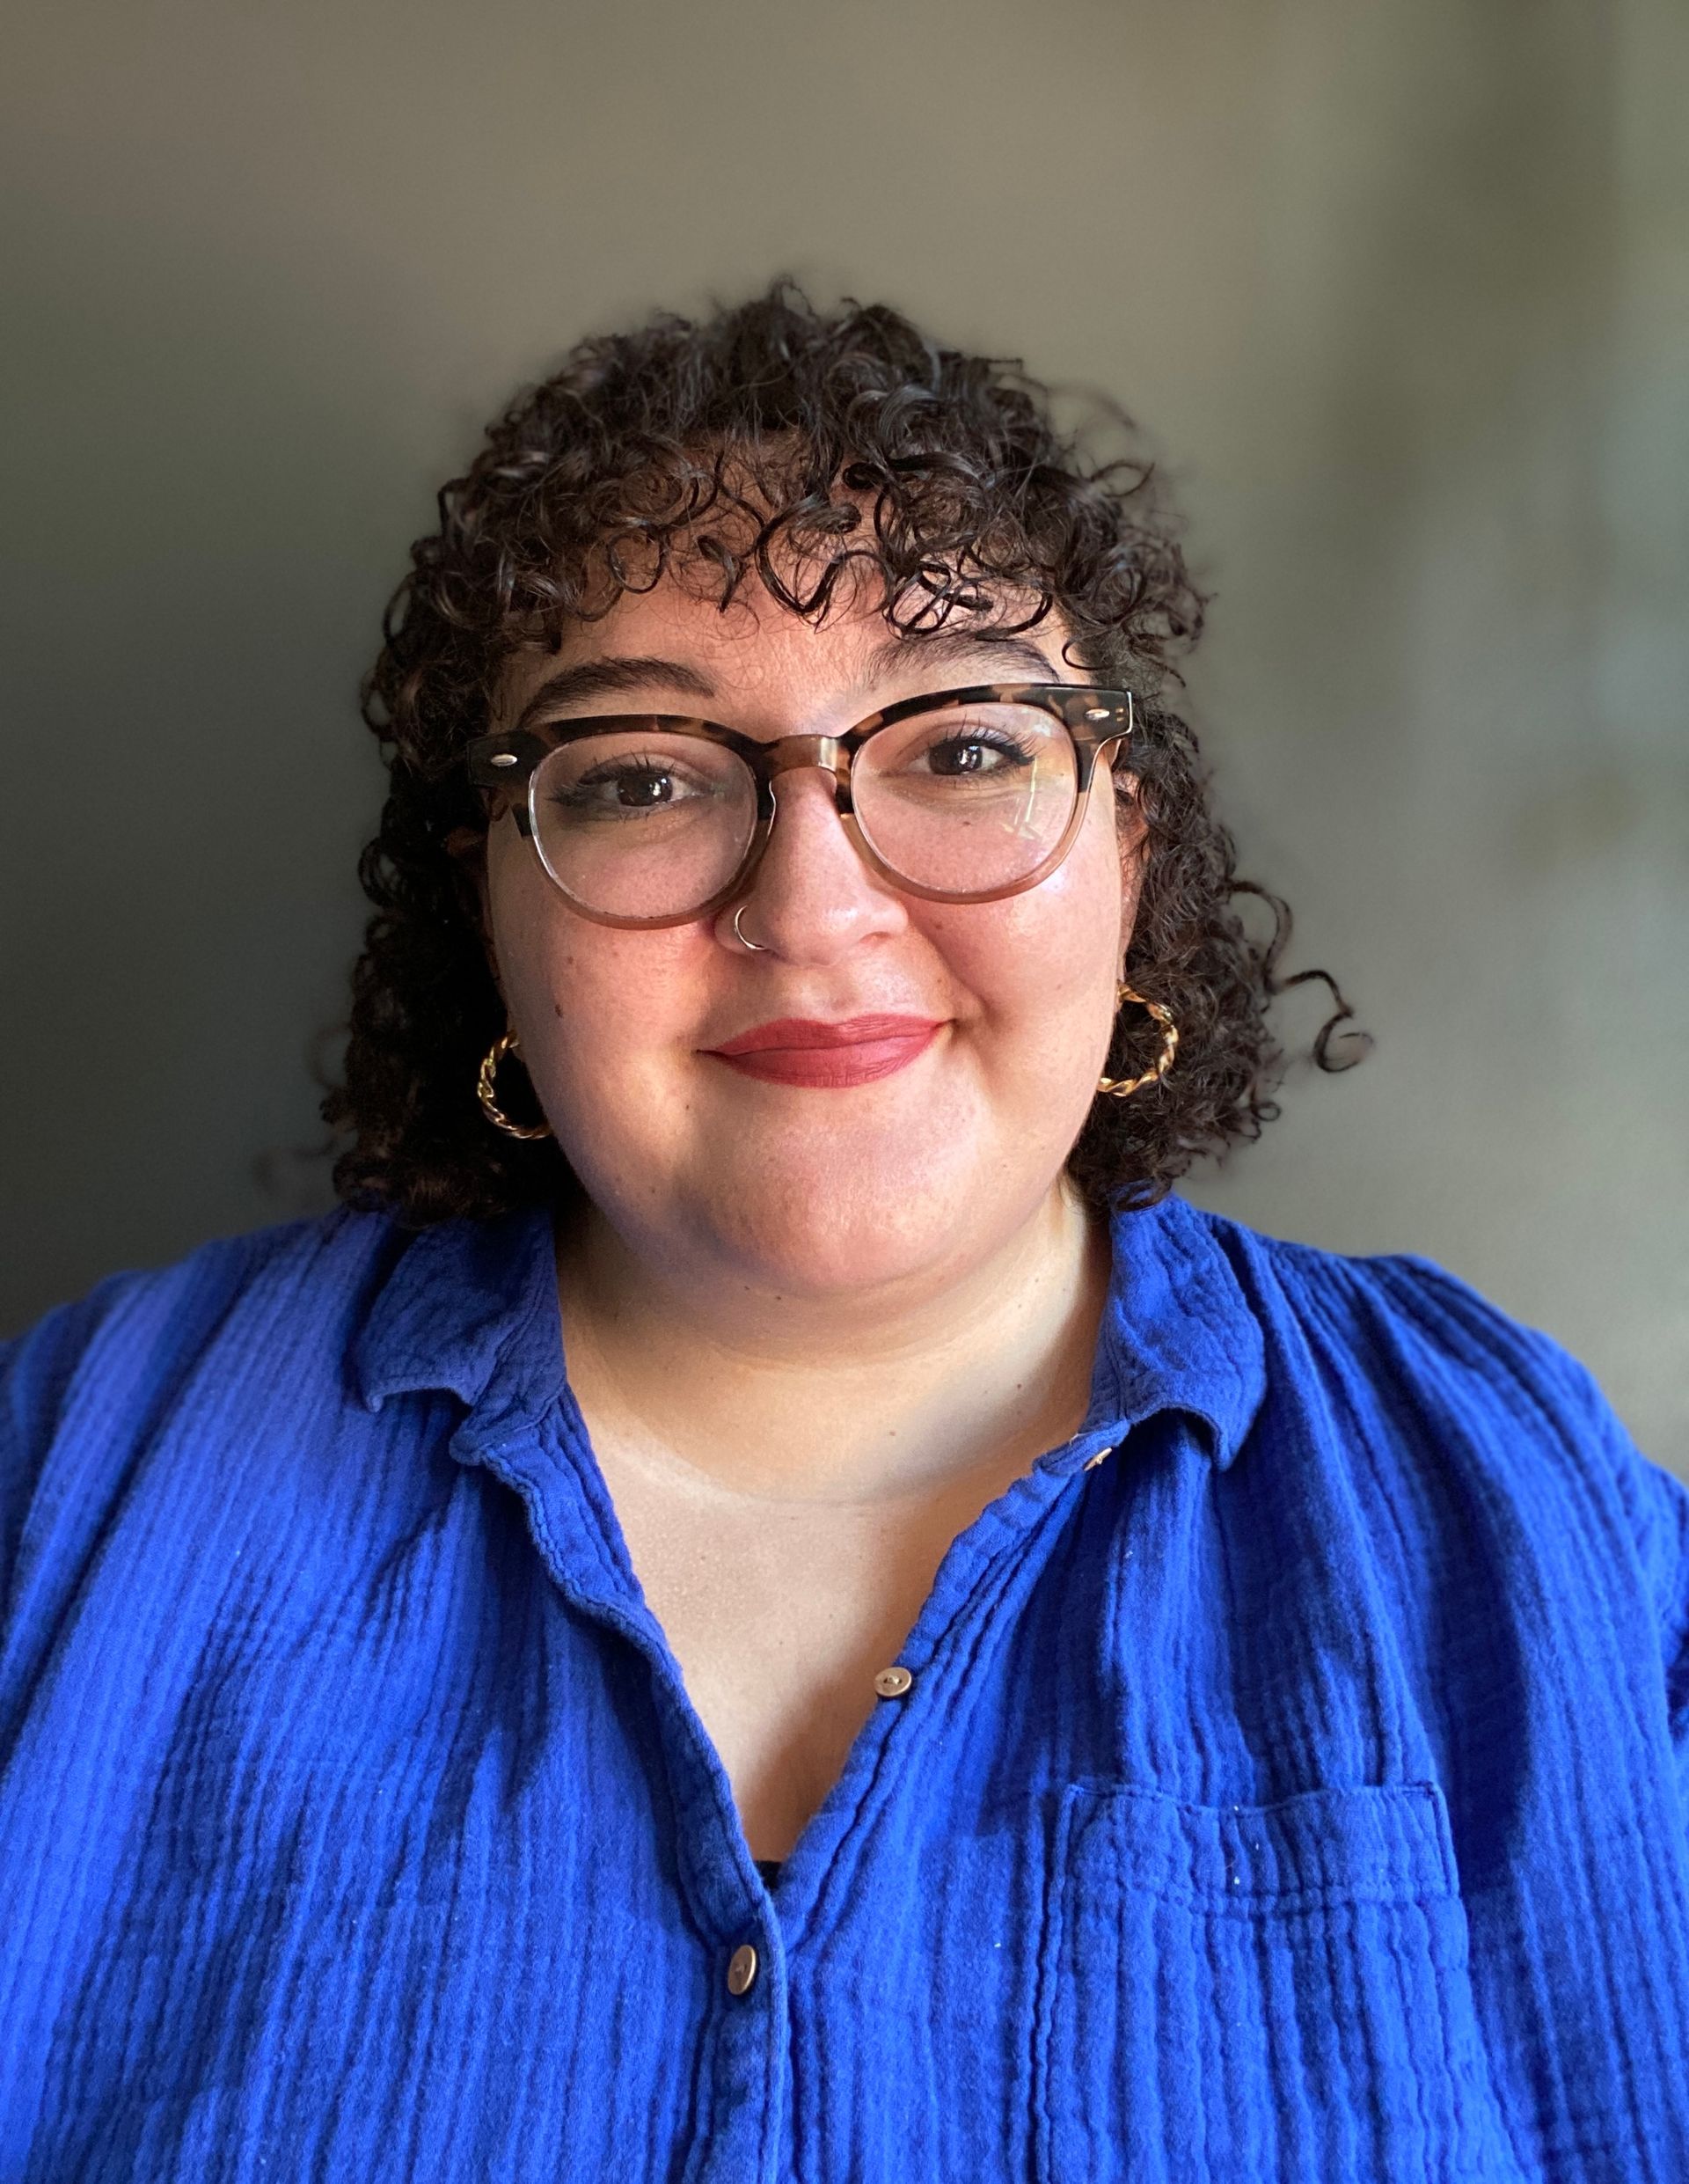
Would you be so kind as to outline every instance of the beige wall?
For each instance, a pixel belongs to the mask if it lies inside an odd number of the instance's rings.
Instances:
[[[0,1323],[15,1325],[103,1272],[322,1200],[319,1176],[255,1158],[311,1132],[307,1037],[335,1015],[361,914],[350,869],[378,795],[351,697],[406,542],[492,407],[581,332],[663,302],[685,309],[791,268],[822,292],[888,297],[943,333],[1115,391],[1141,414],[1183,490],[1217,607],[1194,691],[1246,864],[1297,905],[1296,960],[1333,969],[1380,1042],[1353,1077],[1289,1083],[1283,1119],[1191,1193],[1264,1227],[1344,1249],[1428,1251],[1587,1358],[1649,1452],[1689,1474],[1689,735],[1685,735],[1685,170],[1674,137],[1689,77],[1689,20],[1673,0],[1093,0],[606,4],[55,4],[13,28],[5,107],[14,333],[6,370],[5,691],[12,812],[4,876],[5,1257]],[[1290,1036],[1319,1021],[1307,988],[1284,1008]]]

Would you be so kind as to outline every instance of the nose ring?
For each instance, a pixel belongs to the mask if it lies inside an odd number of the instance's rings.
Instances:
[[[736,936],[747,949],[756,952],[767,952],[769,944],[762,944],[752,942],[743,934],[740,922],[745,905],[742,901],[735,910],[732,921],[733,929]]]

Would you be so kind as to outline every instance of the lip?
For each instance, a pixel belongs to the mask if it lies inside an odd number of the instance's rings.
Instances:
[[[937,1021],[908,1015],[866,1015],[836,1022],[802,1019],[775,1019],[756,1027],[709,1051],[728,1058],[761,1051],[837,1048],[881,1040],[913,1037],[937,1028]]]
[[[708,1052],[742,1073],[770,1081],[837,1089],[890,1074],[916,1060],[944,1026],[940,1021],[904,1015],[873,1015],[830,1023],[816,1020],[779,1019],[757,1026]]]

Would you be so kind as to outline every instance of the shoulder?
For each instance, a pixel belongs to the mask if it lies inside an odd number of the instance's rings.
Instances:
[[[337,1211],[208,1242],[170,1266],[113,1273],[80,1299],[61,1306],[0,1347],[0,1593],[29,1501],[41,1488],[51,1460],[53,1494],[76,1492],[77,1473],[94,1468],[115,1474],[152,1421],[180,1403],[187,1391],[215,1404],[222,1391],[252,1389],[281,1375],[336,1381],[344,1371],[347,1343],[409,1239],[384,1216]]]
[[[1573,1353],[1546,1331],[1524,1322],[1450,1269],[1416,1252],[1349,1254],[1272,1235],[1214,1213],[1193,1209],[1230,1264],[1283,1374],[1303,1371],[1427,1413],[1454,1410],[1498,1433],[1498,1447],[1527,1440],[1585,1443],[1591,1425],[1607,1437],[1617,1422],[1592,1374]]]
[[[407,1238],[382,1215],[355,1213],[342,1208],[313,1219],[300,1220],[208,1242],[168,1266],[114,1272],[81,1298],[52,1309],[24,1333],[0,1345],[0,1416],[13,1425],[52,1405],[78,1376],[97,1370],[117,1379],[167,1375],[200,1353],[242,1304],[264,1297],[331,1308],[337,1300],[353,1307],[385,1273]]]
[[[1212,1213],[1198,1215],[1230,1264],[1267,1342],[1269,1386],[1320,1407],[1359,1482],[1389,1503],[1392,1521],[1408,1506],[1422,1518],[1429,1504],[1466,1528],[1512,1527],[1520,1551],[1545,1567],[1562,1557],[1590,1552],[1627,1570],[1657,1616],[1669,1649],[1681,1653],[1689,1638],[1689,1485],[1640,1451],[1591,1370],[1554,1336],[1517,1317],[1448,1267],[1414,1251],[1350,1255],[1270,1235]]]

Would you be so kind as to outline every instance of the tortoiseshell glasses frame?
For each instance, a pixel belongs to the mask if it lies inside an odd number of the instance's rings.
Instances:
[[[745,890],[768,844],[776,815],[775,782],[786,772],[815,766],[830,775],[840,820],[866,865],[900,890],[925,899],[961,903],[998,900],[1027,890],[1049,876],[1069,854],[1083,821],[1093,774],[1100,759],[1112,766],[1130,747],[1134,724],[1132,693],[1128,690],[1092,685],[1008,683],[967,685],[894,702],[837,735],[800,735],[764,742],[706,718],[647,712],[562,718],[481,736],[469,744],[464,756],[472,784],[487,794],[489,824],[508,807],[549,878],[581,915],[606,925],[631,928],[672,927],[713,914]],[[1030,707],[1046,714],[1064,728],[1074,754],[1071,808],[1057,839],[1031,870],[1007,883],[964,893],[921,883],[883,858],[859,820],[852,788],[857,761],[874,737],[927,713],[990,703]],[[541,839],[537,794],[542,764],[555,751],[587,737],[617,733],[653,734],[695,740],[725,748],[742,760],[756,782],[756,817],[742,854],[728,878],[704,899],[683,911],[643,916],[612,912],[581,901],[547,861]]]

